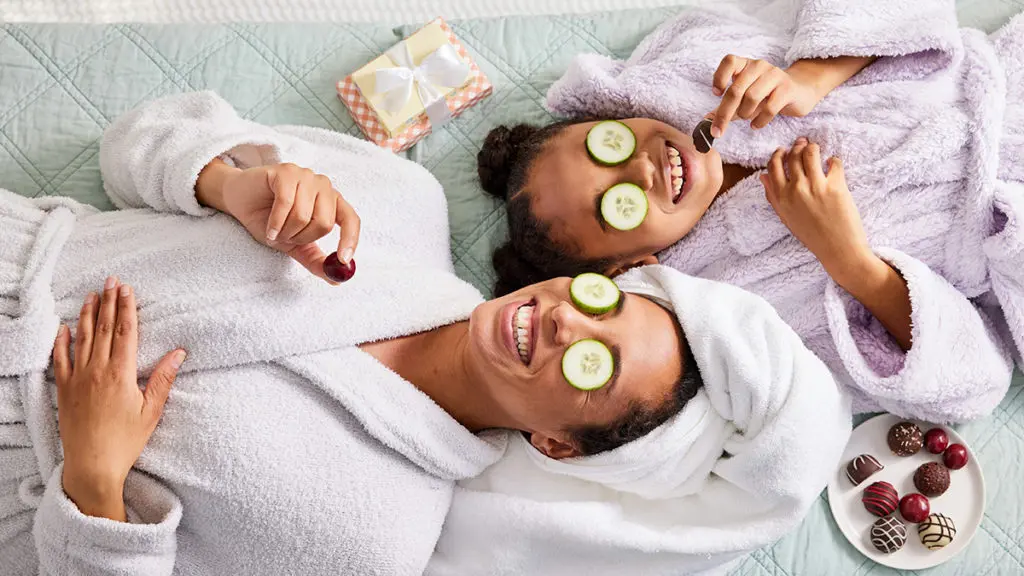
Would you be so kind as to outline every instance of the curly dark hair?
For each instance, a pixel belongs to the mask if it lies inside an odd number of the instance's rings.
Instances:
[[[595,425],[578,428],[570,431],[577,448],[583,455],[592,455],[614,449],[646,435],[681,411],[703,386],[703,379],[692,352],[679,326],[675,323],[683,352],[681,377],[675,384],[669,397],[658,406],[652,407],[634,403],[624,415],[610,425]]]
[[[521,124],[512,127],[498,126],[490,131],[477,157],[478,173],[483,188],[488,194],[505,201],[509,238],[493,255],[492,262],[497,275],[494,291],[496,298],[512,292],[525,286],[559,276],[571,276],[590,271],[604,271],[613,261],[585,259],[551,240],[549,225],[538,220],[531,211],[531,195],[525,188],[529,170],[548,142],[568,127],[582,120],[559,121],[543,127]]]

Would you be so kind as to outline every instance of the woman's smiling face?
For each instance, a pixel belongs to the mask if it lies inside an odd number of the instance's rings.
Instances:
[[[577,455],[567,431],[586,426],[605,426],[617,421],[634,405],[656,408],[670,398],[682,374],[682,344],[677,322],[666,310],[645,298],[623,293],[616,308],[602,315],[588,315],[573,306],[569,292],[571,278],[556,278],[485,303],[476,308],[470,318],[470,359],[485,388],[518,429],[531,433],[534,445],[553,458]],[[561,361],[565,351],[572,343],[588,338],[599,340],[612,351],[615,362],[615,374],[605,387],[589,392],[572,387],[562,374]],[[526,327],[521,335],[516,327]]]
[[[637,140],[635,152],[627,161],[615,166],[602,166],[590,157],[585,144],[587,135],[597,121],[570,125],[548,141],[528,172],[523,194],[529,194],[532,214],[549,226],[552,241],[587,260],[611,260],[615,263],[609,273],[663,250],[686,235],[706,212],[723,184],[722,159],[713,148],[708,154],[697,153],[690,136],[665,123],[649,119],[634,118],[621,121],[634,132]],[[644,220],[635,230],[617,231],[606,223],[600,214],[600,200],[606,190],[619,183],[633,183],[645,191],[650,208]],[[673,177],[673,168],[677,168],[683,177]]]

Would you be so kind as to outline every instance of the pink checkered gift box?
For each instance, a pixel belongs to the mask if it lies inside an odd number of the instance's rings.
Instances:
[[[380,105],[380,95],[374,91],[373,70],[395,67],[395,63],[386,56],[381,56],[337,83],[338,95],[368,139],[395,152],[405,150],[430,133],[432,129],[431,123],[418,95],[414,90],[408,104],[401,113],[391,114]],[[492,85],[442,18],[437,18],[403,41],[413,47],[408,50],[413,59],[426,49],[432,50],[446,41],[452,46],[462,62],[468,65],[469,74],[459,87],[447,87],[443,97],[451,118],[457,117],[465,110],[490,95],[493,89]]]

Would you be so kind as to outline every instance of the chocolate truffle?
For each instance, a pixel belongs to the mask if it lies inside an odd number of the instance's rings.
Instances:
[[[697,151],[701,153],[708,153],[713,145],[714,139],[711,133],[712,123],[711,119],[704,119],[694,128],[692,135],[692,140]]]
[[[900,422],[892,427],[888,432],[887,441],[889,447],[892,452],[898,456],[904,457],[913,455],[920,451],[923,445],[923,434],[920,428],[916,425],[910,422]]]
[[[875,473],[885,468],[876,458],[868,454],[861,454],[849,462],[846,468],[846,476],[853,485],[858,485]]]
[[[930,497],[936,497],[941,495],[949,488],[950,482],[950,477],[948,469],[936,462],[930,462],[920,466],[914,474],[913,479],[916,488],[924,495]]]
[[[879,518],[872,526],[870,533],[871,541],[875,548],[884,553],[889,554],[899,550],[903,547],[907,539],[907,529],[904,523],[894,517]]]
[[[895,488],[888,482],[880,481],[872,484],[864,490],[862,497],[862,503],[869,512],[877,516],[883,517],[887,516],[897,509],[899,501],[898,493]]]
[[[943,514],[936,513],[931,515],[923,522],[918,525],[918,533],[922,544],[930,550],[935,550],[943,548],[951,542],[956,534],[956,528],[952,519]]]

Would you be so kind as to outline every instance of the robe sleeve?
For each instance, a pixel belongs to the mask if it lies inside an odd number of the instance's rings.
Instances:
[[[200,172],[213,159],[221,157],[241,167],[278,163],[284,158],[300,164],[312,145],[301,139],[241,118],[230,104],[214,93],[209,91],[175,95],[159,99],[135,109],[117,118],[105,132],[101,143],[100,164],[106,193],[118,208],[151,208],[158,211],[184,213],[199,217],[213,214],[214,210],[201,206],[196,199],[194,188]]]
[[[173,493],[154,479],[134,471],[129,474],[125,487],[125,500],[129,521],[125,523],[83,515],[64,493],[61,480],[63,464],[53,472],[35,516],[33,533],[39,558],[39,575],[48,576],[171,576],[174,567],[177,547],[176,530],[182,515],[182,504]]]
[[[871,406],[854,406],[854,411],[880,409],[900,415],[935,422],[961,422],[989,414],[1002,399],[1010,383],[1013,367],[1012,357],[986,314],[924,263],[894,249],[879,249],[876,253],[899,271],[908,284],[911,303],[912,345],[909,351],[903,352],[878,320],[850,295],[829,279],[825,303],[831,334],[840,358],[861,397],[869,399]]]
[[[786,55],[787,64],[803,59],[845,56],[875,56],[883,59],[854,78],[854,84],[882,80],[905,80],[920,79],[949,65],[955,53],[962,48],[954,4],[951,0],[928,0],[921,2],[898,0],[865,0],[852,3],[845,0],[805,0],[798,11],[791,45]]]

